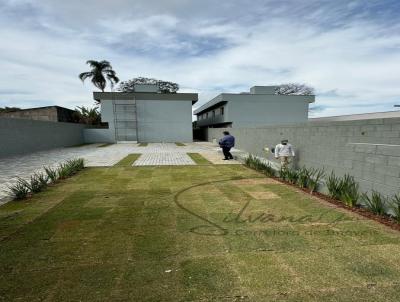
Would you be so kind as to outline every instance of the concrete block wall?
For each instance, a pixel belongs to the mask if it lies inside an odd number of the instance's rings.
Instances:
[[[0,118],[0,157],[4,157],[27,153],[54,148],[78,145],[84,143],[83,129],[85,128],[85,125],[79,124],[31,120],[27,119]]]
[[[88,128],[83,130],[84,140],[85,143],[115,143],[114,137],[114,133],[111,132],[115,130],[107,129]]]
[[[295,148],[297,156],[294,162],[295,166],[299,167],[303,166],[319,168],[324,168],[328,175],[332,170],[336,175],[341,176],[347,173],[354,176],[360,186],[361,191],[376,190],[386,195],[392,195],[400,192],[400,118],[331,122],[311,122],[293,125],[272,126],[260,128],[209,128],[206,135],[209,141],[222,137],[222,131],[227,130],[236,137],[236,147],[242,150],[275,162],[273,154],[265,154],[264,147],[274,147],[282,138],[286,138]],[[321,189],[326,192],[326,187]]]

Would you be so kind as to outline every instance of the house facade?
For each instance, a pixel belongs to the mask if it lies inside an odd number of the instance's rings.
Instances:
[[[108,122],[109,129],[91,129],[85,132],[85,140],[90,141],[121,142],[190,142],[193,140],[192,131],[192,105],[198,101],[198,95],[194,93],[160,93],[157,85],[135,85],[135,92],[94,92],[94,99],[100,102],[102,122]]]
[[[250,92],[246,93],[224,93],[220,94],[205,104],[196,109],[194,113],[197,117],[197,127],[203,128],[208,127],[216,127],[220,128],[227,127],[256,127],[270,125],[299,123],[308,121],[308,114],[309,104],[315,101],[315,96],[305,95],[275,95],[276,86],[255,86],[250,88]]]

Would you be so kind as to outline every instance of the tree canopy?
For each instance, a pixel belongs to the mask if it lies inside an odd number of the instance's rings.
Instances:
[[[77,122],[92,125],[97,125],[101,124],[101,116],[97,106],[91,108],[83,106],[79,107],[78,105],[75,110],[74,114],[74,118]]]
[[[282,84],[277,87],[275,91],[275,94],[282,95],[314,95],[315,92],[313,87],[311,87],[305,84],[291,83],[285,83],[287,84]]]
[[[158,85],[159,88],[161,93],[175,93],[179,90],[179,86],[177,83],[166,81],[154,79],[155,78],[137,77],[139,78],[130,79],[132,80],[123,81],[118,85],[117,91],[124,92],[134,92],[135,90],[135,84],[149,84]]]

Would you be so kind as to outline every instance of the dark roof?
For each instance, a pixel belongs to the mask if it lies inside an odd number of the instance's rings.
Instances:
[[[49,106],[37,107],[29,108],[19,109],[11,112],[25,111],[38,110],[42,109],[55,108],[64,110],[73,111],[74,111],[74,110],[67,108],[55,105],[51,106]]]
[[[143,92],[93,92],[93,98],[98,101],[105,100],[112,100],[116,99],[121,100],[129,100],[133,99],[144,100],[173,100],[192,101],[192,104],[195,104],[198,100],[198,93],[165,93]]]

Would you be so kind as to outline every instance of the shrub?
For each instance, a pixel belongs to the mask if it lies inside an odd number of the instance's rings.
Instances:
[[[394,216],[398,223],[400,223],[400,193],[395,195],[394,195],[392,199],[390,204],[390,208],[391,208],[394,214]]]
[[[288,169],[285,169],[281,168],[279,172],[279,176],[282,180],[287,181],[288,181]]]
[[[297,184],[302,188],[307,188],[309,184],[310,174],[310,169],[309,171],[306,167],[302,167],[298,172],[298,179]]]
[[[325,174],[323,169],[318,169],[302,167],[298,172],[298,178],[297,183],[300,187],[304,188],[308,188],[310,189],[310,193],[313,193],[318,187],[319,183],[321,179]]]
[[[27,185],[29,189],[32,193],[37,193],[42,191],[45,186],[46,188],[47,184],[47,180],[43,174],[40,174],[36,173],[31,176],[30,180],[27,184]]]
[[[325,175],[325,173],[323,169],[313,169],[313,170],[308,181],[308,186],[310,190],[310,193],[312,193],[317,190],[320,183],[320,181]]]
[[[82,158],[77,158],[79,159],[75,159],[67,161],[67,164],[71,166],[75,172],[75,173],[83,169],[84,169],[84,159]]]
[[[263,165],[263,169],[262,171],[265,175],[270,176],[275,176],[276,171],[272,168],[270,164],[265,164]]]
[[[336,177],[332,171],[326,182],[327,188],[328,186],[329,196],[335,199],[340,199],[341,193],[341,181],[339,177]]]
[[[72,175],[72,171],[71,167],[66,164],[67,163],[61,163],[57,169],[57,178],[60,179],[65,179],[71,175]]]
[[[16,184],[12,185],[8,187],[11,192],[14,196],[15,199],[19,200],[24,199],[28,196],[29,192],[29,183],[25,180],[21,178],[18,178]]]
[[[298,180],[299,176],[299,174],[297,170],[291,169],[286,169],[287,181],[292,184],[296,184]]]
[[[333,198],[341,201],[345,204],[351,207],[356,206],[360,197],[359,190],[359,185],[355,182],[354,177],[346,174],[342,177],[344,178],[336,177],[332,171],[326,182],[329,192],[329,196]]]
[[[358,183],[355,182],[354,177],[347,174],[346,174],[340,182],[340,200],[348,206],[352,207],[356,206],[360,197],[359,191],[359,187]]]
[[[268,164],[263,163],[260,159],[250,154],[245,160],[245,165],[255,170],[259,171],[268,176],[275,176],[275,171],[268,162]]]
[[[299,174],[299,172],[293,169],[283,168],[281,168],[279,172],[279,177],[283,180],[288,182],[292,184],[296,184],[298,180]]]
[[[43,186],[45,187],[47,186],[49,181],[49,177],[46,174],[42,173],[38,173],[37,175],[38,179]]]
[[[44,167],[44,169],[50,182],[54,183],[55,182],[58,180],[58,175],[57,170],[53,169],[49,167]]]
[[[378,192],[374,190],[373,190],[370,197],[369,195],[365,193],[361,196],[367,208],[372,212],[378,215],[384,215],[385,213],[385,208],[387,201],[387,199]]]
[[[59,179],[64,179],[69,177],[75,174],[84,168],[84,159],[81,158],[77,159],[69,160],[64,163],[60,164],[57,170],[57,175]]]

